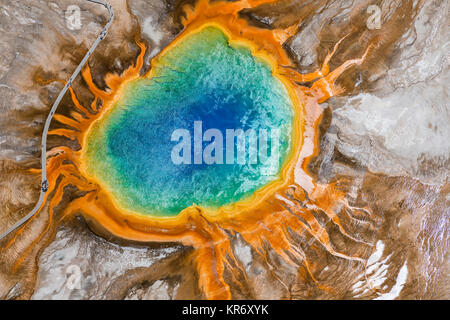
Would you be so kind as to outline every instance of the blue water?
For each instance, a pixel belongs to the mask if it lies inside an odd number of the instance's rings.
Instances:
[[[144,214],[156,216],[172,216],[194,204],[209,208],[215,208],[244,199],[265,185],[279,178],[278,174],[289,150],[293,112],[287,91],[279,80],[273,77],[269,65],[256,60],[247,48],[231,48],[226,37],[219,29],[210,27],[190,36],[159,58],[152,78],[135,80],[127,86],[111,112],[95,125],[89,136],[87,150],[89,172],[103,182],[123,207]],[[203,132],[213,127],[223,133],[225,146],[225,129],[264,129],[270,131],[277,128],[281,130],[281,160],[271,164],[276,166],[275,173],[264,173],[263,164],[218,164],[174,164],[171,157],[172,150],[178,142],[171,141],[171,134],[177,129],[189,130],[192,140],[190,159],[194,160],[194,121],[202,121]],[[203,142],[204,148],[210,142]]]

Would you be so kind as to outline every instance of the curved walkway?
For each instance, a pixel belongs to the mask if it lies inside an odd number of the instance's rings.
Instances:
[[[21,226],[34,216],[39,210],[43,204],[45,194],[48,190],[48,182],[46,172],[46,148],[47,136],[51,121],[59,104],[70,86],[88,60],[99,43],[106,37],[108,30],[114,19],[114,13],[110,4],[102,0],[87,0],[87,1],[102,5],[109,11],[109,18],[107,23],[91,47],[67,82],[55,101],[45,122],[41,143],[41,162],[42,168],[41,189],[39,199],[33,209],[25,216],[4,232],[0,234],[0,241],[12,232]]]

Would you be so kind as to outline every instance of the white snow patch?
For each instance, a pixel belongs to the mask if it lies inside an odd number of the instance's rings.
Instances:
[[[383,242],[380,240],[378,240],[376,244],[375,252],[370,256],[367,262],[368,267],[369,266],[380,260],[383,254],[384,248],[385,247]]]
[[[406,282],[408,276],[407,259],[404,263],[397,276],[396,282],[395,284],[388,293],[381,294],[380,296],[374,299],[375,300],[392,300],[398,297],[400,294]]]
[[[234,252],[236,256],[243,264],[246,269],[252,262],[252,257],[251,250],[249,246],[244,244],[242,241],[240,241],[236,243],[234,250]]]

